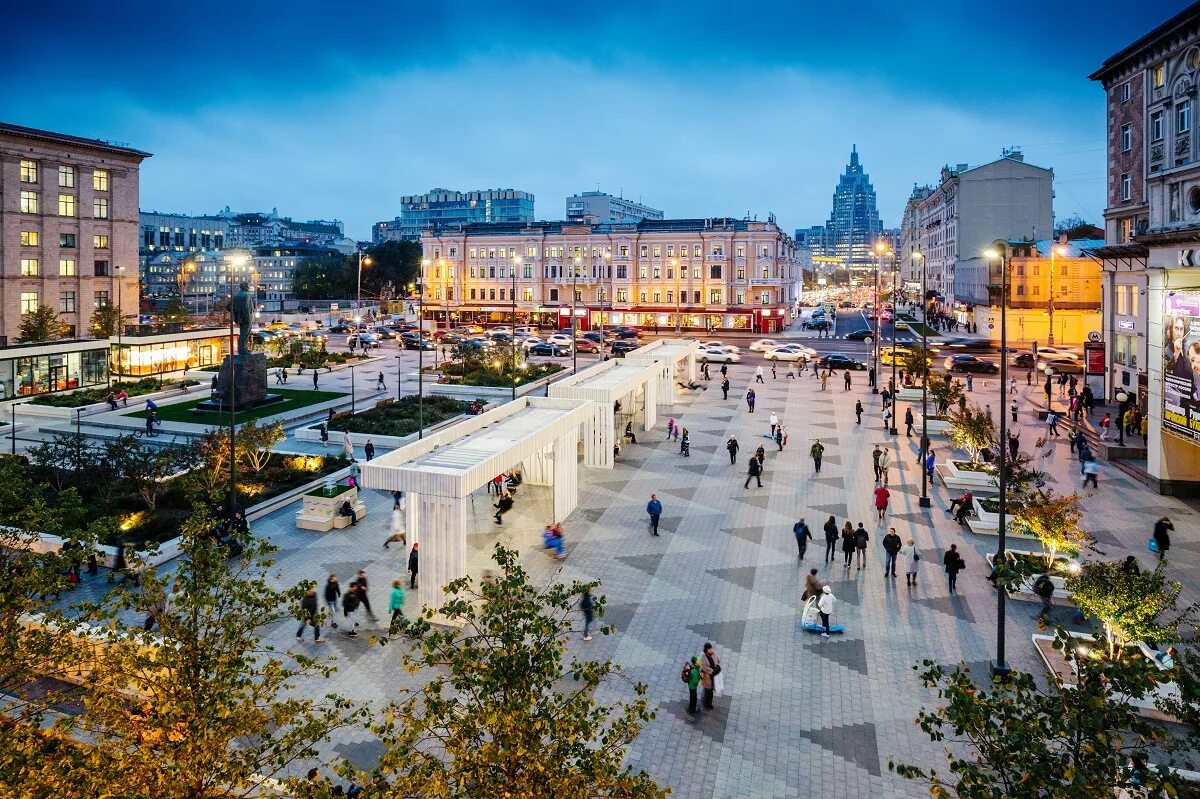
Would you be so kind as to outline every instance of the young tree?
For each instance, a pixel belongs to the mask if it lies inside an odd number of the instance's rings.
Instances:
[[[1109,659],[1116,659],[1128,643],[1147,639],[1159,642],[1177,641],[1179,627],[1194,618],[1194,605],[1178,610],[1177,601],[1182,584],[1166,580],[1161,561],[1153,571],[1132,570],[1122,562],[1095,561],[1085,564],[1079,574],[1067,576],[1066,586],[1079,610],[1102,621]]]
[[[121,313],[113,304],[106,302],[97,307],[91,318],[92,334],[98,338],[107,338],[116,334],[117,327],[121,318]]]
[[[567,799],[662,797],[667,793],[646,775],[623,764],[626,752],[653,713],[648,708],[645,685],[633,684],[634,701],[602,706],[596,699],[595,692],[621,669],[610,662],[563,660],[573,612],[583,590],[596,584],[554,584],[542,589],[531,585],[514,552],[498,545],[493,556],[500,572],[495,580],[475,585],[466,577],[447,586],[447,603],[437,612],[455,626],[435,629],[429,623],[436,611],[427,608],[420,619],[402,626],[416,641],[416,651],[404,657],[405,668],[429,676],[428,684],[388,707],[372,727],[386,748],[373,775],[378,781],[359,779],[371,797],[451,796],[466,799],[504,796]]]
[[[42,342],[60,338],[64,333],[65,327],[58,319],[59,313],[49,306],[41,305],[33,311],[23,315],[21,319],[17,341],[25,343]]]
[[[935,372],[931,372],[928,378],[928,393],[934,404],[939,414],[944,414],[951,405],[960,404],[966,398],[962,385],[951,376]]]
[[[903,366],[906,374],[911,382],[919,383],[928,370],[929,366],[928,361],[928,353],[920,350],[915,350],[903,356]]]
[[[164,320],[170,322],[177,322],[186,320],[188,316],[188,312],[182,301],[179,297],[171,297],[165,305],[161,314]]]
[[[30,448],[27,453],[30,463],[38,473],[40,479],[44,479],[56,491],[61,491],[74,482],[77,477],[89,473],[95,465],[95,451],[84,436],[78,436],[72,433],[54,433],[49,440],[45,440]]]
[[[927,688],[935,690],[945,706],[919,712],[917,723],[933,742],[946,744],[947,772],[891,761],[888,767],[905,777],[928,783],[930,796],[945,799],[1093,799],[1114,795],[1115,789],[1124,788],[1137,797],[1158,796],[1161,789],[1175,790],[1181,781],[1165,767],[1152,770],[1142,766],[1167,737],[1165,729],[1143,718],[1131,701],[1148,696],[1156,678],[1152,665],[1142,661],[1115,662],[1081,656],[1061,630],[1053,645],[1079,670],[1078,686],[1067,690],[1052,679],[1044,692],[1030,673],[1012,672],[1007,678],[982,685],[961,665],[950,671],[930,660],[924,661],[921,682]]]
[[[245,552],[231,562],[205,510],[199,507],[184,527],[181,560],[171,577],[158,576],[151,568],[142,569],[139,589],[121,585],[101,601],[84,607],[83,619],[94,625],[102,645],[80,655],[93,659],[93,671],[76,730],[90,744],[78,769],[70,762],[63,775],[64,797],[111,796],[168,799],[226,799],[254,794],[263,778],[278,777],[294,762],[317,757],[317,745],[338,728],[361,720],[348,701],[332,693],[313,700],[295,691],[299,681],[328,677],[334,670],[327,662],[276,648],[265,639],[263,630],[287,621],[310,583],[282,589],[271,544],[248,535],[238,537]],[[147,606],[154,609],[158,631],[151,633],[125,620]]]
[[[404,286],[411,282],[418,280],[422,251],[419,243],[410,241],[386,241],[371,247],[367,253],[372,261],[370,268],[363,267],[363,290],[377,297],[395,297],[401,294]]]
[[[202,496],[212,497],[227,486],[229,478],[229,459],[231,452],[228,430],[224,428],[214,428],[207,431],[191,445],[196,466],[184,479],[188,480],[193,492]]]
[[[1076,492],[1062,497],[1049,490],[1039,489],[1022,494],[1013,514],[1013,523],[1035,537],[1043,547],[1047,571],[1052,571],[1058,552],[1077,553],[1092,542],[1092,537],[1078,527],[1083,515],[1079,508],[1080,497]]]
[[[981,451],[992,443],[995,435],[995,427],[991,417],[976,405],[969,405],[963,410],[952,414],[950,420],[951,426],[946,435],[952,445],[967,452],[972,463],[978,463]]]
[[[281,420],[268,425],[260,426],[256,421],[252,420],[239,426],[237,445],[239,461],[256,474],[262,471],[269,461],[274,447],[287,438]]]
[[[191,448],[178,444],[171,444],[159,447],[137,442],[129,458],[125,459],[123,476],[134,489],[150,511],[155,511],[160,494],[168,485],[167,481],[174,476],[186,471],[193,465],[193,452]]]

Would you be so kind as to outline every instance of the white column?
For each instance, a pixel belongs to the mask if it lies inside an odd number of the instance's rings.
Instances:
[[[553,445],[548,445],[535,453],[525,461],[525,480],[532,485],[551,485],[553,477]]]
[[[555,521],[561,522],[576,508],[578,500],[578,466],[574,456],[577,446],[577,430],[572,430],[557,439],[552,447],[554,514]]]
[[[444,587],[452,581],[466,575],[467,544],[465,527],[467,518],[465,497],[445,497],[410,493],[407,497],[408,540],[410,545],[419,543],[419,569],[415,605],[411,604],[410,618],[420,606],[439,607],[445,602]]]
[[[657,417],[657,400],[658,394],[656,385],[654,380],[647,380],[643,387],[644,401],[644,430],[650,431],[655,425]]]
[[[615,416],[612,405],[605,402],[591,402],[592,408],[588,419],[582,424],[584,439],[584,465],[591,467],[612,468],[614,464],[612,450],[615,433]]]
[[[695,354],[692,353],[687,356],[687,364],[688,382],[695,382],[697,378],[697,368]]]
[[[676,398],[676,388],[674,380],[674,365],[670,362],[660,362],[660,387],[662,388],[661,395],[663,403],[674,406]]]

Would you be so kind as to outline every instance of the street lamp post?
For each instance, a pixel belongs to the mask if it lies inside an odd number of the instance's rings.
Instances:
[[[418,306],[418,318],[417,322],[418,332],[418,439],[423,439],[423,349],[424,339],[423,290],[425,282],[425,273],[430,263],[429,259],[423,259],[420,280],[417,286]]]
[[[117,357],[113,365],[119,367],[122,350],[123,320],[123,286],[122,279],[125,267],[123,265],[119,265],[114,268],[114,276],[116,280],[118,296],[117,310],[118,314],[116,322],[118,342]],[[110,371],[110,387],[112,382],[111,369]]]
[[[675,279],[676,312],[675,316],[676,326],[676,335],[680,336],[682,332],[680,280],[678,265],[674,258],[668,258],[668,267],[674,271]]]
[[[576,255],[574,259],[572,274],[571,324],[570,332],[571,330],[572,372],[573,374],[577,373],[576,318],[576,312],[577,282],[579,270],[581,269],[582,260],[581,256]]]
[[[931,501],[928,495],[928,484],[929,476],[924,461],[928,453],[928,430],[927,426],[928,412],[927,404],[929,365],[925,360],[922,370],[922,432],[919,447],[921,454],[921,461],[920,465],[922,480],[921,495],[919,499],[919,506],[926,508],[931,507]],[[927,291],[927,278],[926,259],[923,253],[919,251],[913,251],[912,257],[920,261],[922,269],[922,292],[921,296],[922,306],[922,355],[927,352],[928,310]]]
[[[228,306],[229,315],[228,376],[226,383],[226,396],[221,399],[229,404],[229,434],[230,442],[229,459],[230,463],[228,516],[229,532],[233,531],[237,505],[236,496],[236,391],[234,344],[235,339],[233,311],[233,301],[235,280],[234,275],[235,269],[245,263],[245,256],[235,255],[230,258],[227,268],[227,274],[229,291]]]
[[[889,388],[891,396],[891,406],[892,410],[890,434],[894,436],[898,435],[896,407],[897,373],[896,338],[896,325],[898,309],[897,284],[897,277],[898,269],[896,256],[893,251],[892,256],[893,289],[892,294],[892,349],[891,353],[892,367],[892,375]],[[923,352],[920,357],[925,357]]]
[[[1117,418],[1118,434],[1118,446],[1124,446],[1124,435],[1125,429],[1124,420],[1124,416],[1128,406],[1129,397],[1128,393],[1123,390],[1119,390],[1114,397],[1119,402]]]
[[[1055,342],[1053,332],[1055,293],[1054,289],[1055,273],[1056,269],[1055,256],[1059,254],[1066,254],[1058,244],[1051,244],[1051,252],[1050,279],[1048,305],[1047,309],[1049,325],[1048,334],[1048,345],[1053,346]]]
[[[872,394],[879,394],[879,336],[881,320],[881,314],[879,293],[880,289],[880,275],[882,259],[887,250],[887,245],[883,242],[878,242],[875,246],[875,280],[873,310],[874,315],[873,334],[872,371]]]
[[[355,309],[355,320],[356,326],[361,320],[361,287],[362,269],[364,264],[370,266],[373,262],[370,256],[365,256],[360,249],[357,254],[358,265],[357,268],[357,287]]]
[[[1004,411],[1003,400],[1007,391],[1007,315],[1008,265],[1006,254],[1002,251],[988,250],[984,255],[990,260],[999,259],[1001,267],[1000,314],[1001,319],[1000,338],[1000,386],[1001,398],[999,419],[998,488],[999,493],[998,514],[998,535],[997,550],[994,563],[1006,563],[1006,498],[1008,471],[1007,415]],[[1003,585],[997,584],[997,631],[996,658],[991,667],[993,675],[1006,675],[1010,669],[1005,657],[1005,608],[1007,592]]]
[[[512,385],[511,400],[516,401],[517,383],[517,375],[516,336],[515,332],[516,326],[517,302],[517,271],[522,263],[522,259],[519,255],[513,257],[512,270],[511,308],[510,347],[510,364]]]

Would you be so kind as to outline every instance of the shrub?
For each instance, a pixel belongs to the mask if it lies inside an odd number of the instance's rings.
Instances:
[[[409,395],[397,401],[381,404],[372,409],[358,414],[336,418],[330,426],[331,430],[355,433],[394,436],[405,436],[417,432],[418,398],[414,395]],[[467,412],[471,402],[440,396],[428,396],[423,399],[423,422],[427,427]]]

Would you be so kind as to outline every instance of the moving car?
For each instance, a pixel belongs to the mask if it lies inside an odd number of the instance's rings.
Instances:
[[[716,348],[728,350],[734,352],[740,353],[740,347],[717,340],[709,340],[700,342],[700,348]]]
[[[759,339],[748,346],[751,351],[762,352],[767,352],[778,347],[783,346],[786,342],[779,341],[774,339]]]
[[[358,333],[348,336],[347,341],[347,346],[353,346],[360,347],[364,349],[377,348],[381,345],[378,338],[372,334],[366,333]]]
[[[611,344],[610,351],[614,357],[623,357],[629,352],[636,350],[641,345],[635,340],[619,339]]]
[[[571,351],[569,347],[559,345],[554,343],[546,342],[541,342],[530,347],[528,351],[530,355],[555,357],[569,355]]]
[[[435,349],[435,344],[427,339],[413,337],[402,337],[399,339],[402,350],[417,350],[419,349],[429,351]]]
[[[979,359],[976,355],[964,354],[958,354],[946,358],[943,365],[949,371],[953,373],[966,373],[995,374],[999,372],[999,367],[994,363]]]
[[[965,338],[953,337],[930,341],[930,348],[936,352],[947,350],[958,352],[985,352],[994,350],[995,346],[988,339],[978,338]]]
[[[545,341],[564,347],[570,347],[573,340],[570,334],[555,333],[545,338]]]
[[[348,323],[337,323],[332,325],[328,329],[327,333],[348,333],[352,332],[352,326]]]
[[[867,329],[863,329],[855,330],[845,335],[846,340],[865,340],[873,337],[874,333],[871,329]]]
[[[740,362],[741,358],[739,353],[728,349],[715,347],[709,348],[703,347],[696,352],[697,361],[703,362],[714,362],[733,363]]]
[[[810,348],[799,345],[783,345],[775,348],[765,353],[764,359],[774,361],[788,361],[811,360],[817,357],[816,351]]]
[[[636,339],[642,335],[641,331],[637,328],[629,326],[618,326],[612,329],[617,339]]]
[[[575,349],[579,352],[598,353],[600,350],[600,345],[596,342],[583,337],[575,339]]]
[[[606,330],[602,333],[599,331],[587,331],[580,334],[580,337],[598,343],[611,343],[616,337],[610,330]]]
[[[822,317],[821,318],[804,320],[801,325],[803,330],[829,330],[832,324]]]
[[[1078,353],[1069,349],[1055,346],[1039,346],[1037,353],[1038,359],[1059,358],[1069,358],[1078,360],[1080,356]]]
[[[545,339],[535,336],[526,337],[521,343],[521,346],[527,351],[534,346],[538,344],[545,343]]]
[[[823,356],[818,359],[819,366],[828,367],[834,369],[840,369],[867,370],[867,364],[842,353],[834,353]]]
[[[1084,370],[1083,364],[1079,361],[1073,358],[1065,357],[1056,357],[1039,360],[1037,364],[1038,371],[1044,372],[1047,367],[1052,368],[1056,374],[1082,374]]]
[[[905,347],[898,346],[894,347],[888,346],[880,349],[879,361],[882,365],[891,366],[893,363],[893,356],[897,366],[904,366],[908,359],[916,350]],[[933,359],[926,353],[927,364],[932,365]]]

